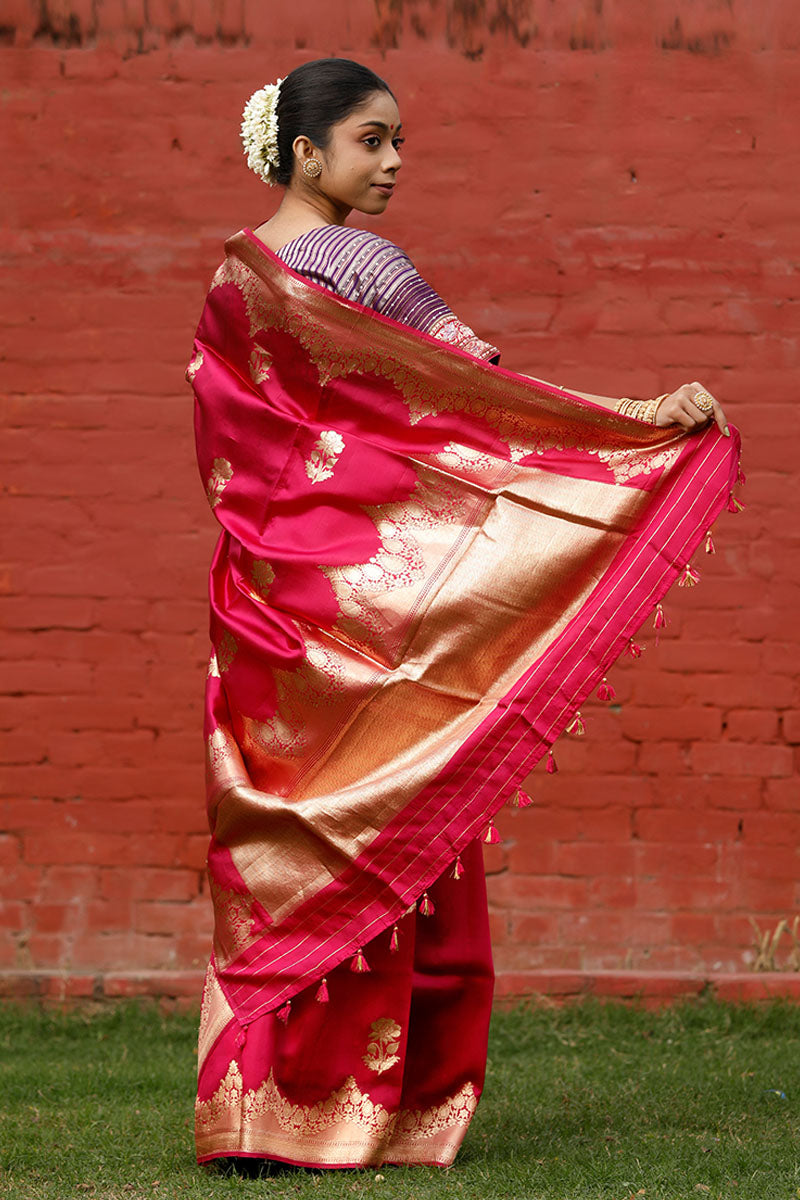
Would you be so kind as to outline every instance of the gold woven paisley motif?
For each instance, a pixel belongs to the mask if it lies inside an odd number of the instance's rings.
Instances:
[[[369,1070],[380,1074],[389,1069],[401,1060],[398,1052],[402,1030],[398,1023],[390,1018],[380,1018],[372,1023],[366,1053],[362,1056],[362,1060]]]
[[[242,1122],[246,1125],[268,1114],[273,1117],[280,1129],[290,1132],[300,1139],[314,1137],[340,1124],[354,1125],[367,1134],[388,1139],[399,1134],[403,1140],[430,1138],[454,1126],[467,1126],[477,1107],[478,1099],[473,1085],[467,1082],[457,1094],[426,1110],[401,1110],[393,1114],[360,1090],[353,1076],[348,1077],[342,1086],[314,1105],[306,1106],[291,1103],[278,1089],[272,1069],[267,1079],[256,1089],[244,1092],[240,1067],[233,1059],[224,1078],[211,1098],[196,1103],[196,1125],[199,1133],[212,1132],[218,1125],[229,1125],[229,1114],[241,1112]]]

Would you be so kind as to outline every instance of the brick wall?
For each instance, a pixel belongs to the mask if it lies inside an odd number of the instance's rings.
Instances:
[[[278,199],[244,169],[236,124],[249,91],[307,59],[335,52],[365,60],[392,82],[408,129],[402,186],[378,229],[401,244],[464,319],[503,349],[504,364],[587,390],[650,395],[698,377],[720,395],[745,436],[746,512],[719,521],[716,556],[701,562],[702,585],[671,595],[662,643],[612,672],[617,701],[587,709],[588,736],[558,744],[559,774],[533,776],[534,808],[501,814],[502,846],[486,848],[498,967],[523,984],[533,970],[736,971],[752,960],[750,916],[769,929],[798,910],[798,588],[796,383],[798,364],[797,104],[800,99],[800,9],[789,0],[652,0],[648,5],[540,0],[171,1],[5,0],[0,28],[4,208],[3,415],[2,688],[0,719],[5,744],[0,817],[0,970],[93,974],[199,969],[208,950],[209,916],[201,872],[205,849],[200,728],[206,637],[205,575],[215,533],[194,468],[190,395],[181,377],[205,290],[227,233],[266,218]]]

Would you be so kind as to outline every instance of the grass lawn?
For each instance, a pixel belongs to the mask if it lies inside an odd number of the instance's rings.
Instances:
[[[0,1196],[47,1200],[85,1197],[106,1200],[264,1196],[269,1198],[372,1197],[393,1200],[492,1198],[507,1200],[699,1200],[797,1200],[800,1195],[800,1008],[784,1003],[736,1007],[701,999],[657,1012],[594,1002],[560,1008],[543,1006],[499,1014],[494,1019],[485,1094],[455,1166],[448,1172],[427,1168],[386,1168],[381,1171],[308,1172],[292,1170],[259,1179],[196,1167],[191,1140],[196,1019],[128,1005],[94,1015],[47,1013],[13,1007],[0,1008]]]

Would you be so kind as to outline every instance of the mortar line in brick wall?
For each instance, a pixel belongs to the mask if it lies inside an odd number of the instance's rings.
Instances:
[[[740,1003],[781,998],[800,1002],[800,972],[705,972],[677,971],[545,969],[510,970],[497,973],[494,1003],[500,1008],[540,998],[558,1002],[593,997],[597,999],[665,1003],[704,996]],[[205,971],[195,970],[119,971],[76,973],[45,970],[0,971],[0,1002],[20,1002],[76,1005],[101,1002],[108,1004],[132,999],[177,1001],[187,1008],[199,1007]]]

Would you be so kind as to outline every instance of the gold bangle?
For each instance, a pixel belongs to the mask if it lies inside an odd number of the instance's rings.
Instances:
[[[655,424],[657,410],[662,397],[649,400],[640,400],[623,397],[616,404],[615,409],[621,415],[651,424]]]

